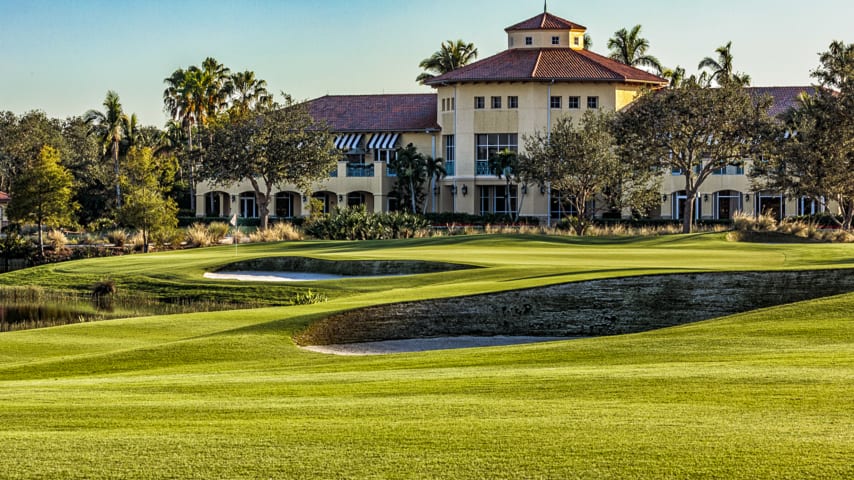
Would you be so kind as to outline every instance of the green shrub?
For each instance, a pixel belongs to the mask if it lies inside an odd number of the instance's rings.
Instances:
[[[337,209],[334,213],[317,217],[306,222],[304,229],[307,234],[317,239],[342,240],[367,240],[401,238],[410,238],[426,234],[429,223],[424,217],[405,212],[380,213],[376,214],[367,212],[364,206]]]
[[[106,237],[108,241],[117,247],[123,247],[127,243],[128,237],[128,233],[124,230],[120,229],[116,229],[107,233]]]
[[[187,226],[186,235],[186,239],[188,246],[195,247],[205,247],[211,245],[212,241],[210,233],[207,226],[202,223],[195,223],[188,227]]]
[[[209,237],[210,242],[213,244],[219,244],[229,234],[231,227],[227,222],[214,221],[207,225],[207,230]]]
[[[46,235],[47,244],[55,251],[59,251],[65,248],[68,243],[68,239],[62,231],[58,230],[50,230]]]
[[[298,293],[293,299],[293,305],[308,305],[326,302],[329,298],[325,294],[308,289],[307,291]]]

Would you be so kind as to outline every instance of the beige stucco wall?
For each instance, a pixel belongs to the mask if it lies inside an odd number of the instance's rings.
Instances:
[[[456,176],[444,180],[442,208],[470,213],[479,213],[478,185],[505,185],[504,180],[491,176],[476,176],[475,135],[493,133],[517,133],[519,150],[524,153],[525,137],[548,129],[549,124],[566,115],[578,121],[587,109],[587,97],[598,97],[600,110],[614,111],[630,103],[638,94],[640,87],[609,83],[573,83],[507,82],[437,87],[437,97],[441,107],[441,99],[456,98],[456,111],[445,111],[438,116],[443,135],[456,134]],[[522,204],[522,215],[546,217],[548,213],[548,196],[540,193],[539,187],[532,185]],[[549,108],[551,96],[561,96],[561,109]],[[507,96],[518,96],[518,109],[508,109]],[[502,109],[491,109],[491,99],[494,95],[502,98]],[[579,109],[568,109],[569,96],[579,97]],[[484,98],[484,109],[474,109],[476,95]],[[453,185],[457,185],[457,195],[453,199],[450,192]],[[462,184],[467,186],[468,194],[462,195]]]
[[[374,165],[374,177],[347,177],[347,163],[344,159],[337,164],[337,177],[329,177],[313,185],[312,192],[328,192],[332,209],[340,203],[346,203],[347,196],[354,192],[362,192],[366,194],[366,206],[369,210],[377,212],[388,211],[388,194],[394,190],[396,178],[387,176],[387,167],[385,163],[374,161],[373,152],[369,152],[365,158],[365,163]],[[251,183],[246,180],[224,187],[202,182],[197,187],[197,201],[196,216],[204,216],[206,212],[205,195],[211,192],[224,192],[227,203],[223,211],[231,213],[240,211],[240,194],[246,192],[254,192]],[[440,156],[441,140],[438,133],[411,132],[402,133],[398,141],[398,146],[403,147],[411,143],[421,152],[427,155]],[[309,202],[302,202],[302,193],[293,184],[276,185],[272,191],[274,196],[280,192],[290,192],[296,195],[294,214],[298,216],[308,214]],[[363,139],[363,147],[370,137],[367,133]],[[433,151],[433,141],[436,137],[436,152]],[[275,205],[270,204],[271,215]]]
[[[584,30],[545,30],[543,31],[516,31],[508,32],[508,48],[563,48],[570,47],[574,49],[584,49]],[[552,37],[558,36],[560,44],[556,45],[552,44]],[[526,37],[531,37],[532,41],[532,45],[526,45],[525,41]],[[577,37],[578,43],[574,43]]]

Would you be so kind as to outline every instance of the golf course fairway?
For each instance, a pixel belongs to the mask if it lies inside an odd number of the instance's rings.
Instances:
[[[46,289],[85,292],[97,281],[110,277],[120,291],[133,290],[158,298],[204,298],[258,304],[261,308],[113,320],[0,334],[0,478],[401,478],[545,478],[854,479],[854,293],[768,308],[644,333],[522,345],[371,356],[335,356],[305,351],[296,345],[293,337],[332,313],[381,304],[483,294],[603,278],[696,272],[854,269],[854,244],[732,244],[723,233],[616,239],[537,236],[467,236],[376,242],[298,242],[198,249],[61,263],[0,275],[0,285],[39,285]],[[416,260],[464,265],[470,268],[414,275],[298,283],[252,284],[203,278],[204,274],[240,261],[290,255],[327,260]],[[289,306],[290,299],[307,289],[324,293],[327,302]]]

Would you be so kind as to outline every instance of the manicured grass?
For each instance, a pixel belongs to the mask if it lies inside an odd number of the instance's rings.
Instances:
[[[298,350],[290,336],[329,311],[385,302],[477,293],[584,279],[662,272],[854,267],[854,245],[749,245],[726,243],[719,234],[616,241],[533,237],[475,237],[364,243],[309,242],[290,244],[214,249],[68,263],[0,277],[5,284],[41,283],[67,289],[104,275],[159,295],[180,295],[184,288],[224,295],[234,288],[246,299],[279,294],[278,287],[215,283],[201,278],[202,272],[242,258],[270,255],[299,255],[335,259],[417,259],[466,263],[484,268],[409,277],[320,283],[332,300],[325,304],[120,320],[0,335],[0,440],[6,448],[0,463],[0,478],[727,478],[854,478],[854,294],[775,308],[644,334],[531,345],[371,357],[333,357]]]

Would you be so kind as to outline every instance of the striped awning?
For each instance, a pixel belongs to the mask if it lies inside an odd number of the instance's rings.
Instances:
[[[346,150],[351,150],[359,146],[362,136],[362,134],[343,134],[345,135],[340,135],[335,138],[335,147],[339,149]]]
[[[372,137],[367,146],[368,149],[375,149],[388,150],[394,148],[400,134],[396,133],[375,133]]]

